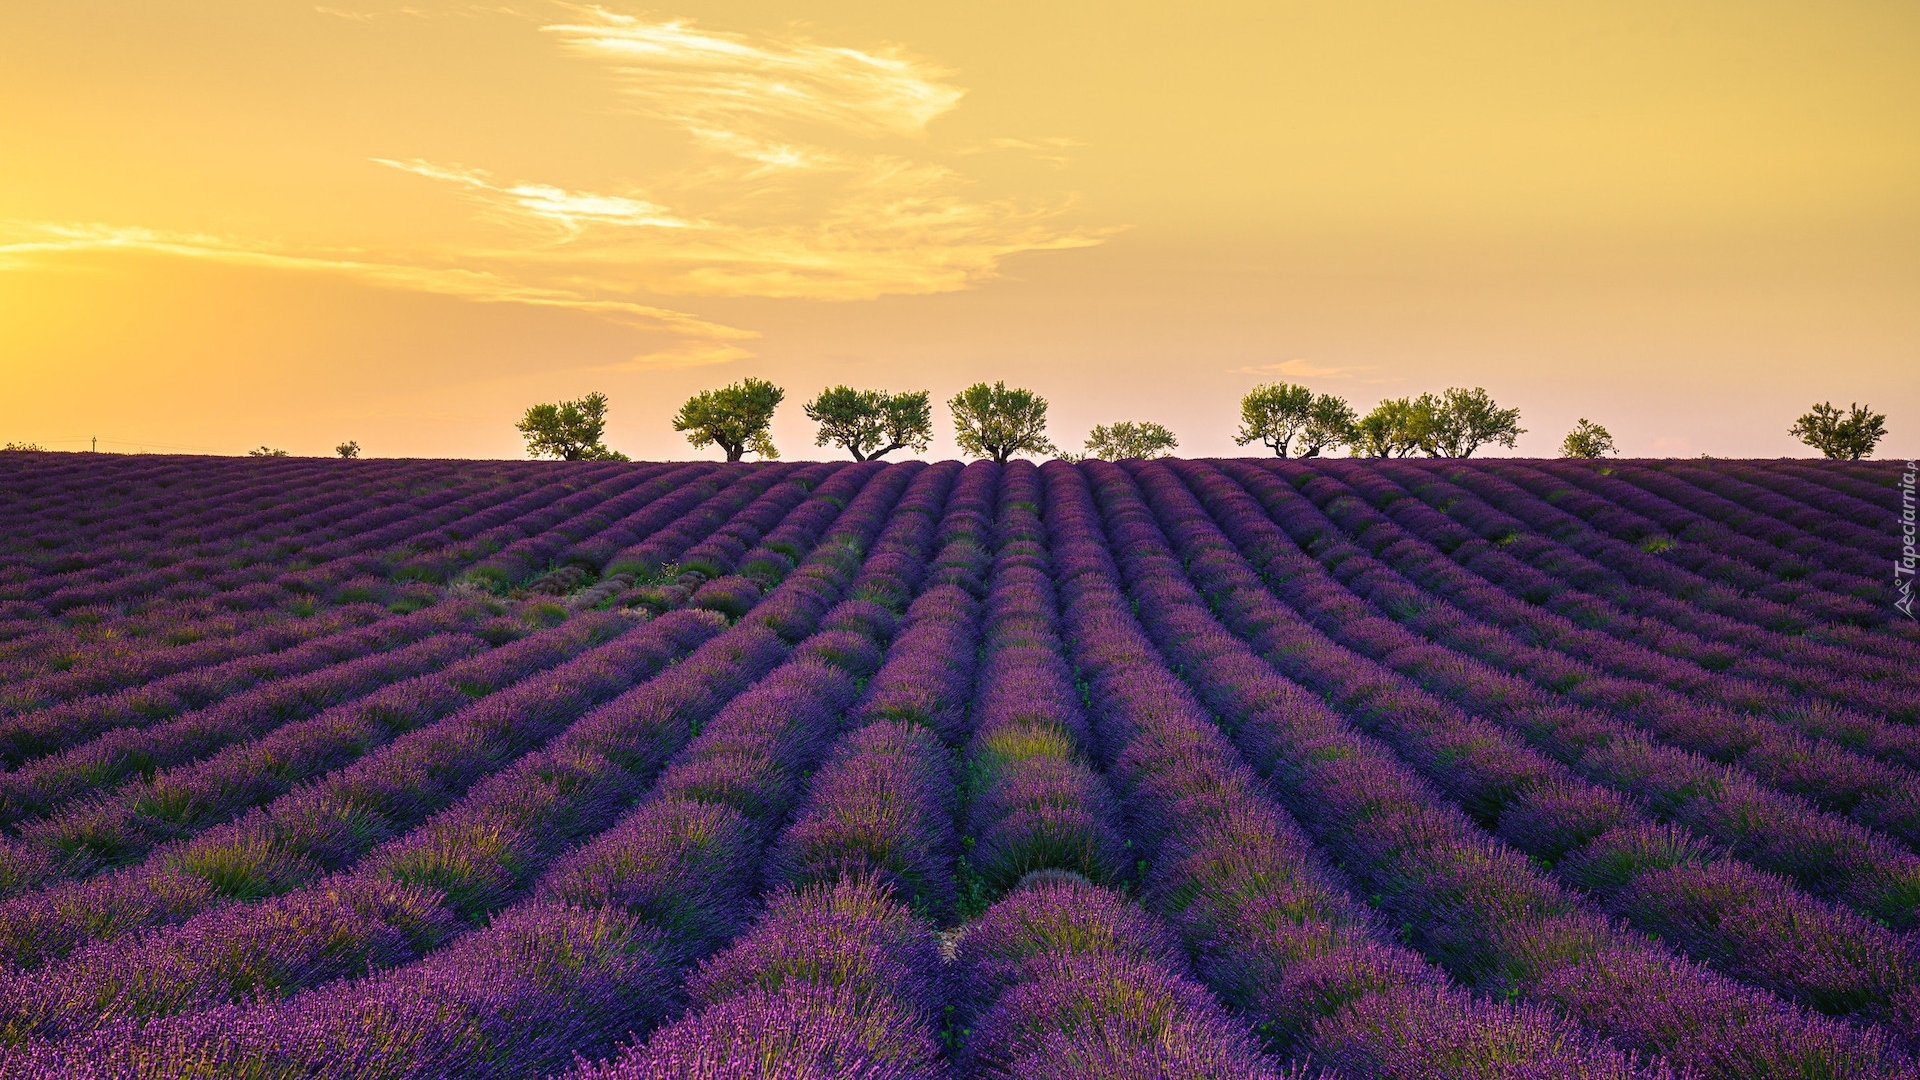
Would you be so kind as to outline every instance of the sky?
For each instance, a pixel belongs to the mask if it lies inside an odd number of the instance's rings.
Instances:
[[[1027,386],[1049,399],[1053,441],[1074,450],[1093,424],[1128,419],[1166,423],[1187,455],[1236,454],[1238,398],[1256,384],[1285,379],[1344,396],[1363,412],[1381,398],[1473,385],[1522,410],[1519,454],[1550,455],[1579,417],[1602,422],[1629,456],[1809,454],[1786,430],[1812,402],[1868,403],[1889,417],[1880,457],[1920,456],[1920,9],[1907,0],[1161,3],[684,2],[673,6],[261,0],[0,0],[0,439],[66,449],[234,454],[261,444],[313,455],[353,438],[369,456],[522,457],[514,422],[529,404],[607,393],[609,444],[639,459],[703,458],[669,422],[688,394],[755,375],[787,389],[772,435],[786,458],[826,457],[800,407],[825,385],[931,390],[940,401],[976,380]],[[931,455],[957,453],[943,407]]]

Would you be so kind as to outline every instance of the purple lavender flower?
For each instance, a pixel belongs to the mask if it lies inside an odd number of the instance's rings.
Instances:
[[[885,998],[876,1000],[843,986],[793,984],[772,992],[757,990],[704,1010],[656,1033],[652,1039],[604,1065],[584,1067],[566,1080],[858,1080],[945,1080],[950,1074],[934,1036],[923,1018],[910,1007]]]

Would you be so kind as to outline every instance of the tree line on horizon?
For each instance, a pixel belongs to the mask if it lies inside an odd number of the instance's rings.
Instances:
[[[1279,457],[1314,458],[1346,446],[1351,457],[1404,458],[1418,453],[1433,458],[1468,458],[1483,446],[1514,447],[1522,433],[1519,408],[1501,408],[1484,388],[1449,388],[1441,393],[1386,399],[1362,416],[1343,398],[1281,381],[1254,387],[1242,399],[1236,445],[1262,444]],[[1047,400],[1028,389],[979,382],[948,399],[958,445],[968,455],[1003,462],[1019,454],[1056,455],[1069,460],[1151,458],[1167,455],[1179,446],[1174,432],[1158,422],[1125,420],[1094,426],[1081,453],[1064,452],[1046,437]],[[891,392],[838,385],[821,390],[802,410],[817,426],[815,446],[839,446],[857,461],[876,460],[898,449],[924,454],[934,433],[930,391]],[[767,461],[780,457],[769,430],[786,391],[769,381],[750,377],[724,387],[702,391],[685,401],[672,421],[695,448],[718,446],[728,461],[740,461],[750,452]],[[532,458],[630,461],[603,441],[610,400],[597,390],[577,400],[535,404],[515,423]],[[1824,401],[1796,419],[1788,432],[1829,459],[1856,460],[1870,455],[1886,433],[1885,416],[1855,402],[1845,412]],[[1610,432],[1602,425],[1582,417],[1560,442],[1560,457],[1598,458],[1617,453]],[[359,458],[360,443],[347,439],[334,448],[340,458]],[[249,457],[287,457],[288,451],[263,445],[247,452]],[[0,452],[45,451],[31,442],[7,442]]]
[[[1243,398],[1236,445],[1261,444],[1280,457],[1314,458],[1346,446],[1352,457],[1468,458],[1485,445],[1513,448],[1522,433],[1519,408],[1501,408],[1484,388],[1449,388],[1441,393],[1386,399],[1362,416],[1342,397],[1282,381],[1253,387]],[[1084,453],[1062,452],[1046,435],[1047,400],[1028,389],[979,382],[947,400],[961,451],[1002,463],[1019,454],[1115,460],[1164,456],[1179,446],[1172,430],[1156,422],[1125,420],[1094,426],[1084,443]],[[876,460],[896,450],[926,452],[934,430],[930,391],[891,392],[838,385],[821,390],[802,410],[817,426],[815,446],[838,446],[858,461]],[[750,452],[767,461],[780,457],[769,430],[786,391],[767,380],[749,377],[728,386],[702,391],[684,402],[672,423],[696,449],[716,445],[729,461],[740,461]],[[629,460],[603,443],[608,398],[596,391],[579,400],[534,405],[517,424],[531,456],[575,460]],[[1856,403],[1847,413],[1822,402],[1796,420],[1789,432],[1830,459],[1856,460],[1869,454],[1886,433],[1884,416]],[[1562,458],[1600,458],[1617,452],[1606,427],[1582,417],[1559,445]]]

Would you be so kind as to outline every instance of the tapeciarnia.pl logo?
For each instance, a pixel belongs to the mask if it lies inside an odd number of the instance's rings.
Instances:
[[[1920,473],[1920,468],[1915,461],[1908,461],[1901,476],[1901,498],[1900,528],[1902,539],[1901,556],[1894,561],[1894,573],[1896,594],[1895,607],[1910,619],[1916,619],[1914,607],[1914,586],[1916,567],[1916,475]]]

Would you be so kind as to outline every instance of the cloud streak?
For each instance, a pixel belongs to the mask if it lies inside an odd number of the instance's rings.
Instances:
[[[482,269],[421,265],[413,261],[291,253],[263,244],[199,233],[186,233],[95,223],[63,223],[0,221],[0,272],[42,265],[50,257],[119,252],[156,254],[225,264],[340,275],[370,284],[488,303],[507,303],[585,312],[644,330],[667,333],[680,340],[665,349],[636,358],[628,366],[646,366],[657,357],[660,366],[687,366],[690,362],[715,363],[751,355],[737,343],[757,337],[758,333],[712,322],[684,312],[572,290],[530,284]]]
[[[678,218],[653,202],[624,196],[580,193],[545,184],[519,184],[503,187],[493,184],[486,172],[438,165],[416,159],[407,162],[375,157],[374,162],[421,176],[456,183],[489,207],[556,224],[573,234],[590,225],[679,229],[693,227],[698,223]]]
[[[647,193],[588,193],[533,179],[498,184],[484,171],[420,160],[378,159],[382,164],[454,186],[483,205],[488,216],[551,242],[519,251],[522,264],[618,290],[638,289],[665,294],[848,300],[958,290],[994,276],[1002,259],[1015,253],[1083,247],[1101,242],[1111,230],[1061,227],[1058,220],[1070,202],[979,198],[966,176],[925,157],[928,123],[956,107],[963,95],[941,67],[894,49],[865,50],[707,30],[681,19],[650,21],[597,8],[581,8],[572,22],[545,26],[569,52],[606,65],[616,87],[642,116],[680,131],[695,152],[691,164],[649,178]],[[1057,137],[1032,140],[994,139],[987,148],[1035,152],[1057,163],[1075,140]]]
[[[400,16],[414,19],[457,18],[473,18],[496,15],[523,16],[524,12],[505,6],[468,4],[464,5],[442,6],[435,10],[410,5],[379,11],[368,11],[326,6],[314,6],[313,11],[319,14],[354,22],[369,23],[383,17]]]
[[[1363,369],[1340,366],[1324,366],[1303,358],[1294,358],[1283,361],[1260,365],[1252,365],[1229,369],[1230,373],[1269,376],[1279,375],[1300,378],[1327,377],[1346,375]]]
[[[1062,208],[966,198],[964,178],[941,166],[882,156],[854,163],[806,184],[784,184],[779,192],[787,200],[813,203],[804,214],[756,214],[744,197],[727,206],[720,178],[706,177],[709,206],[693,216],[624,196],[570,192],[540,184],[478,185],[458,170],[419,162],[405,171],[457,185],[478,196],[490,216],[512,227],[539,231],[545,242],[463,251],[462,259],[592,282],[599,288],[666,294],[828,300],[865,300],[887,295],[955,291],[995,276],[1002,259],[1016,253],[1085,247],[1101,242],[1110,230],[1061,229],[1054,223]],[[735,179],[752,187],[751,175]]]
[[[795,123],[820,126],[867,137],[924,135],[928,123],[956,107],[965,91],[944,82],[950,72],[891,48],[870,51],[698,29],[688,20],[649,21],[595,7],[582,10],[582,21],[542,27],[574,51],[605,61],[617,72],[621,89],[643,112],[693,131],[725,134]]]
[[[93,223],[0,223],[0,269],[66,253],[132,251],[284,270],[341,274],[372,284],[473,300],[574,310],[674,336],[676,343],[634,360],[640,366],[678,366],[744,357],[752,333],[641,301],[648,296],[715,296],[848,301],[959,290],[994,277],[1009,255],[1098,245],[1112,230],[1063,225],[1071,198],[990,197],[934,155],[929,125],[958,107],[965,94],[942,67],[892,46],[862,49],[703,28],[686,19],[650,19],[587,6],[541,30],[567,54],[600,65],[638,124],[664,125],[690,152],[633,182],[580,184],[551,177],[502,178],[483,168],[394,154],[369,163],[439,185],[476,207],[477,225],[463,242],[410,251],[298,250],[235,238]],[[1030,153],[1060,163],[1074,139],[989,139],[984,149]],[[320,14],[364,22],[377,13],[317,7]]]
[[[1074,158],[1064,151],[1088,146],[1086,142],[1072,138],[1055,136],[1026,139],[999,137],[988,140],[984,143],[959,150],[959,154],[968,155],[1006,151],[1022,151],[1035,160],[1060,168],[1070,165]]]

